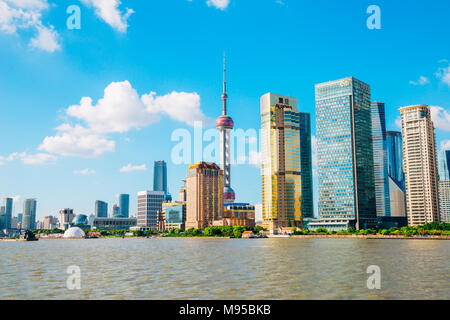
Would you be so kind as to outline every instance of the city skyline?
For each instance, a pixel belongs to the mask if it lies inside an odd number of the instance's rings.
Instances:
[[[122,0],[121,10],[128,6],[136,12],[130,16],[126,32],[119,32],[97,17],[94,12],[82,7],[82,30],[63,32],[65,19],[54,19],[53,14],[65,16],[64,7],[49,9],[43,17],[45,22],[54,24],[63,36],[60,49],[50,53],[27,47],[25,36],[0,33],[1,52],[0,67],[10,71],[0,86],[2,117],[0,121],[0,134],[5,138],[0,153],[0,197],[37,198],[37,219],[56,214],[61,208],[72,207],[76,213],[93,214],[95,200],[101,199],[111,205],[118,202],[113,195],[130,193],[130,215],[136,215],[137,191],[151,189],[153,179],[151,167],[155,160],[166,159],[169,173],[168,188],[175,194],[179,189],[187,166],[170,163],[170,152],[175,143],[170,141],[171,132],[181,127],[193,132],[192,121],[198,119],[208,121],[216,118],[220,103],[223,51],[227,51],[229,70],[230,113],[241,129],[259,128],[259,97],[266,92],[278,92],[299,98],[299,109],[311,114],[313,143],[316,139],[314,96],[314,84],[353,75],[369,84],[372,90],[372,99],[386,102],[386,130],[400,130],[396,123],[399,118],[398,108],[417,103],[429,103],[435,121],[438,151],[448,140],[449,124],[448,115],[450,96],[449,86],[445,81],[449,57],[442,54],[450,51],[448,43],[439,40],[446,34],[444,29],[435,28],[429,29],[411,22],[410,12],[415,11],[415,20],[434,25],[444,21],[450,5],[442,2],[439,10],[423,11],[420,2],[413,1],[406,12],[400,4],[382,4],[383,30],[368,30],[365,25],[366,15],[364,6],[353,3],[343,3],[337,12],[352,18],[344,19],[333,10],[325,10],[318,4],[301,4],[288,1],[285,7],[270,1],[256,8],[240,2],[223,10],[182,0],[173,7],[166,3],[150,4]],[[124,125],[121,117],[95,119],[97,114],[84,111],[101,107],[110,110],[110,91],[121,92],[126,102],[135,93],[154,109],[158,118],[143,118]],[[237,195],[236,202],[261,203],[260,170],[254,165],[233,165],[233,187]],[[63,138],[89,137],[91,133],[102,143],[88,150],[98,157],[88,158],[74,143],[73,148],[62,148]],[[370,49],[363,55],[347,50],[347,44],[338,42],[340,32],[361,39],[362,48],[390,47],[389,52]],[[287,26],[262,27],[255,31],[253,26],[255,12],[260,17],[270,17],[274,14],[286,17]],[[264,38],[276,35],[280,43],[284,41],[292,44],[292,51],[282,54],[273,48],[266,49]],[[170,7],[171,12],[187,27],[178,35],[178,27],[159,28]],[[194,109],[159,112],[162,103],[171,103],[173,97]],[[136,27],[147,22],[144,12],[162,12],[150,24],[148,29]],[[413,42],[417,34],[423,35],[421,45],[428,50],[416,51]],[[23,201],[14,201],[14,215],[22,213]],[[102,61],[95,55],[99,50],[112,53]],[[321,26],[325,21],[337,26],[334,31]],[[158,40],[142,43],[148,32]],[[237,19],[246,22],[238,27],[228,23]],[[81,97],[92,97],[91,104],[80,103]],[[193,23],[187,15],[198,17],[202,23]],[[184,38],[187,33],[197,35],[189,42]],[[248,39],[245,32],[254,32],[254,38]],[[332,46],[334,55],[323,54]],[[126,45],[129,49],[126,53],[117,50]],[[61,181],[71,181],[70,185],[61,186]],[[210,30],[203,30],[204,23],[208,23]],[[316,191],[313,202],[319,202]],[[98,29],[100,33],[94,36],[93,29]],[[248,188],[248,181],[252,181],[253,188]],[[92,40],[79,39],[93,36]],[[191,50],[200,47],[204,51]],[[314,189],[318,185],[315,176]]]

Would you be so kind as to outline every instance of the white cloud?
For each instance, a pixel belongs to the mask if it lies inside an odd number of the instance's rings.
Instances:
[[[0,165],[6,164],[4,163],[6,162],[10,162],[16,160],[21,160],[24,164],[29,165],[42,165],[46,164],[51,161],[56,160],[56,157],[52,155],[44,153],[30,154],[23,152],[21,153],[15,152],[8,155],[10,156],[4,157],[0,156]]]
[[[59,132],[54,136],[49,136],[45,137],[42,143],[38,148],[40,150],[48,151],[47,152],[64,156],[96,157],[98,157],[104,153],[109,151],[111,152],[115,150],[115,142],[101,135],[79,125],[73,126],[67,124],[63,124],[55,129]]]
[[[430,106],[431,114],[431,115],[435,128],[445,131],[450,131],[450,112],[440,106]]]
[[[58,33],[55,31],[52,25],[45,26],[42,21],[42,12],[50,7],[47,0],[0,0],[0,31],[10,34],[15,34],[20,29],[26,30],[30,29],[35,31],[37,34],[30,42],[30,46],[36,48],[49,52],[53,52],[59,49],[60,45],[58,41],[59,37]]]
[[[224,10],[227,8],[230,2],[230,0],[207,0],[207,5],[209,6],[213,6],[219,9]]]
[[[440,78],[443,83],[449,86],[450,86],[450,64],[446,67],[439,67],[437,72],[435,74],[437,78]]]
[[[402,127],[402,121],[400,116],[396,118],[395,120],[395,124],[400,130]]]
[[[120,167],[120,172],[126,173],[130,172],[139,171],[146,171],[147,169],[146,165],[145,164],[141,165],[134,165],[128,164],[128,165],[121,168]]]
[[[99,17],[112,27],[118,31],[123,33],[127,31],[128,25],[127,21],[130,15],[135,12],[132,9],[126,8],[125,13],[122,13],[119,9],[121,2],[120,0],[82,0],[80,1],[86,5],[94,7],[96,15]]]
[[[441,151],[450,150],[450,140],[446,139],[448,140],[443,140],[441,143],[440,147]]]
[[[91,169],[85,168],[87,169],[77,170],[73,171],[74,174],[81,175],[91,175],[96,173],[96,171]]]
[[[422,86],[428,84],[430,82],[428,78],[424,76],[420,76],[418,80],[416,81],[412,81],[408,82],[412,85],[417,86],[419,85]]]

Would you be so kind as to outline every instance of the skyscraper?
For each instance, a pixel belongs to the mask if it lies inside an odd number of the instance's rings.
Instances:
[[[63,209],[62,208],[59,212],[59,228],[63,230],[65,230],[69,228],[73,220],[75,215],[74,214],[73,209],[67,208]]]
[[[316,129],[318,161],[319,207],[319,214],[321,219],[350,222],[358,229],[374,228],[376,223],[376,214],[374,172],[372,140],[371,105],[370,86],[352,77],[315,85],[316,107]]]
[[[158,230],[157,217],[158,212],[162,210],[162,204],[165,199],[165,191],[142,191],[138,193],[138,198],[137,221],[137,226],[142,227],[148,228],[154,231]]]
[[[290,226],[300,227],[302,218],[301,152],[300,117],[297,107],[297,98],[270,93],[261,96],[261,141],[262,163],[262,187],[263,225],[270,230],[275,230],[279,228]]]
[[[446,180],[450,180],[450,150],[444,150],[446,151],[441,151],[439,157],[439,179],[442,181]]]
[[[386,131],[387,145],[388,172],[389,188],[390,205],[391,217],[406,217],[406,207],[405,184],[403,168],[403,161],[402,138],[401,132],[395,131]]]
[[[98,200],[95,202],[95,216],[98,217],[108,217],[108,203]]]
[[[302,201],[301,208],[302,214],[302,218],[314,218],[313,191],[312,164],[311,135],[311,125],[310,114],[308,113],[299,112],[300,141],[300,150],[301,172],[301,183],[302,193],[301,191]]]
[[[223,70],[223,83],[222,104],[222,114],[216,121],[216,127],[220,134],[220,148],[221,152],[220,157],[220,166],[223,171],[223,179],[224,189],[223,191],[224,203],[232,203],[235,199],[235,195],[234,191],[231,187],[230,148],[230,131],[234,128],[234,123],[231,117],[227,115],[227,101],[228,97],[226,91],[226,78],[225,57],[224,55]]]
[[[114,204],[112,208],[112,217],[117,218],[121,217],[120,208],[117,204]]]
[[[5,198],[3,199],[5,204],[4,208],[4,213],[2,214],[3,218],[3,223],[2,228],[5,229],[10,229],[11,227],[12,213],[13,199],[11,198]]]
[[[121,194],[120,193],[119,198],[120,216],[126,218],[130,217],[129,216],[129,194]]]
[[[163,191],[166,193],[168,192],[167,183],[167,166],[165,161],[155,161],[154,164],[154,179],[153,190],[156,191]]]
[[[438,179],[434,127],[431,117],[430,108],[426,105],[413,105],[400,108],[402,124],[403,152],[406,194],[408,226],[419,226],[427,223],[439,221],[439,202]]]
[[[187,172],[186,183],[187,196],[186,207],[186,229],[193,228],[200,228],[212,226],[215,220],[222,219],[224,210],[223,183],[223,171],[214,163],[200,162],[190,166]]]
[[[391,216],[390,209],[389,186],[388,173],[387,144],[385,117],[385,106],[384,102],[371,102],[372,135],[373,149],[375,189],[376,211],[378,217],[387,217]]]
[[[24,200],[23,209],[23,214],[22,229],[27,230],[34,230],[36,227],[36,199],[26,199]]]

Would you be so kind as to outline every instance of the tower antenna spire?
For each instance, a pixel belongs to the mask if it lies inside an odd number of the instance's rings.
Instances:
[[[223,91],[222,95],[223,105],[223,115],[226,115],[227,113],[227,102],[226,83],[226,55],[224,51],[223,62]]]

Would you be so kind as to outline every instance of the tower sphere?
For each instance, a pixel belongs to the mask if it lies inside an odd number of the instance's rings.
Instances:
[[[233,129],[234,125],[234,123],[231,117],[227,115],[221,115],[216,121],[216,127],[218,130],[225,129]]]

